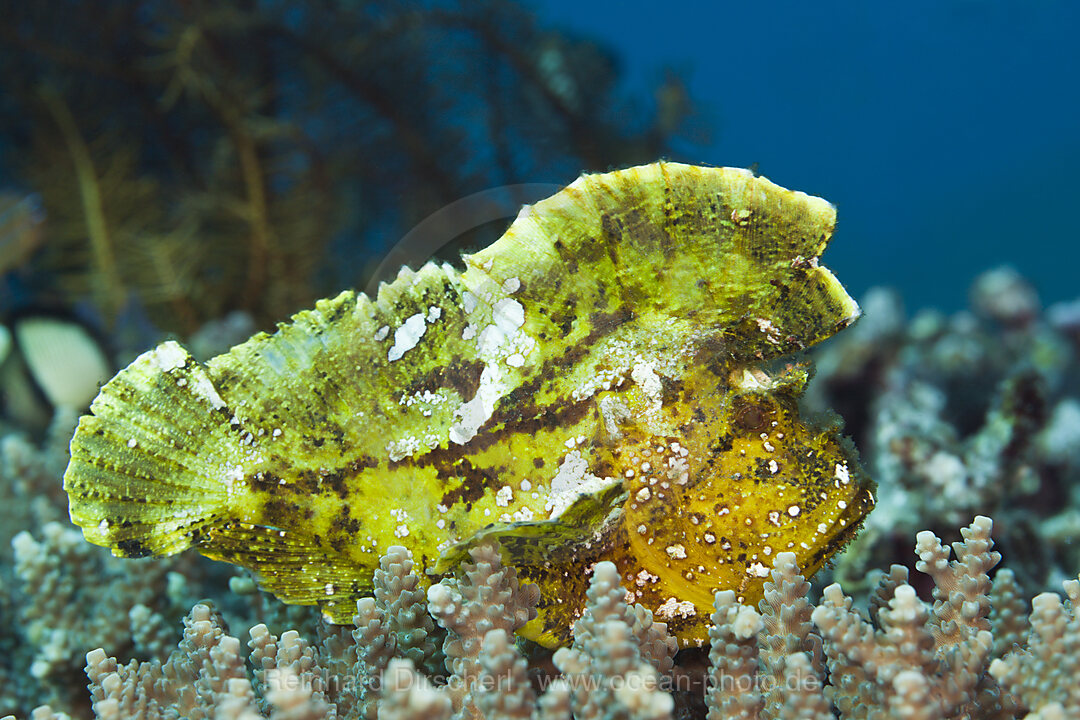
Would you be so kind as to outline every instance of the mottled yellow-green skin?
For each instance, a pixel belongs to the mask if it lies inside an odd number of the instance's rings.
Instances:
[[[88,539],[124,556],[173,553],[188,547],[256,570],[263,586],[289,603],[319,603],[334,622],[349,622],[381,553],[394,544],[409,546],[419,567],[433,573],[451,570],[475,541],[498,538],[506,561],[542,587],[540,615],[523,633],[548,645],[565,643],[583,603],[588,569],[599,560],[615,561],[637,600],[654,611],[686,643],[703,641],[714,591],[731,587],[748,601],[757,600],[774,553],[791,550],[809,575],[846,541],[872,505],[871,485],[834,426],[817,427],[800,418],[797,406],[807,371],[798,365],[768,376],[769,362],[827,337],[857,318],[858,308],[818,258],[833,233],[833,206],[740,170],[659,163],[587,177],[523,212],[499,241],[467,259],[465,272],[429,264],[381,288],[375,301],[348,291],[202,365],[173,342],[146,353],[105,386],[78,428],[65,481],[73,518]]]

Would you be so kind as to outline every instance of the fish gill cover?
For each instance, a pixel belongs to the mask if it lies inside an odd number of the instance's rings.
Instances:
[[[541,588],[539,614],[521,633],[548,646],[566,644],[584,603],[590,567],[611,560],[637,600],[666,622],[683,643],[704,641],[715,591],[730,588],[745,602],[757,602],[776,553],[792,551],[805,574],[815,571],[850,538],[873,504],[872,485],[835,423],[814,424],[798,412],[809,366],[776,361],[828,337],[854,321],[860,311],[831,272],[817,262],[833,232],[836,214],[831,204],[737,169],[659,163],[581,178],[554,196],[524,210],[499,241],[467,258],[464,272],[432,262],[381,287],[375,300],[349,290],[203,364],[173,341],[145,353],[106,385],[78,426],[65,479],[71,515],[88,539],[126,557],[175,553],[187,548],[255,570],[263,587],[288,603],[319,604],[334,622],[348,623],[387,546],[406,545],[422,571],[448,572],[481,541],[498,540],[504,560]]]

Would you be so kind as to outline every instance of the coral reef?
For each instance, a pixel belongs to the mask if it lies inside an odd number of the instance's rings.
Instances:
[[[287,608],[255,591],[248,577],[235,575],[231,568],[193,556],[127,562],[86,544],[80,533],[69,524],[60,479],[68,458],[67,448],[77,417],[73,410],[58,410],[45,437],[37,442],[16,431],[0,438],[0,538],[4,552],[0,568],[0,617],[3,621],[0,644],[0,714],[47,704],[79,717],[88,713],[83,669],[88,648],[105,646],[116,652],[147,659],[161,656],[176,642],[178,621],[198,598],[216,596],[233,624],[248,626],[260,621],[277,628],[296,626],[313,633],[317,625],[307,619],[316,616],[302,608]]]
[[[66,503],[60,479],[69,460],[68,446],[78,421],[79,412],[62,408],[54,416],[43,439],[36,441],[26,434],[17,430],[6,431],[0,438],[0,543],[3,548],[8,548],[13,537],[20,532],[38,528],[51,521],[67,520]]]
[[[877,505],[861,534],[840,558],[833,574],[849,591],[868,592],[868,570],[898,561],[905,539],[924,527],[942,533],[976,514],[990,515],[1009,531],[997,539],[1025,587],[1057,587],[1080,567],[1080,470],[1080,365],[1077,353],[1080,345],[1066,305],[1042,312],[1035,291],[1011,270],[998,268],[980,277],[972,288],[972,309],[949,316],[924,309],[907,322],[898,296],[886,290],[873,290],[863,299],[864,317],[858,325],[816,351],[818,373],[808,391],[809,404],[819,409],[833,408],[845,419],[845,429],[861,448],[864,465],[878,483]]]
[[[996,309],[952,315],[923,312],[906,321],[895,296],[877,290],[864,300],[865,319],[820,352],[810,405],[836,406],[863,447],[863,461],[879,479],[879,501],[865,533],[813,585],[837,582],[818,597],[784,555],[775,556],[765,598],[759,607],[741,605],[732,592],[717,595],[709,650],[684,650],[671,661],[665,632],[619,597],[634,584],[599,565],[592,569],[588,609],[578,641],[557,659],[480,623],[455,639],[478,648],[471,707],[486,717],[535,717],[552,720],[581,716],[750,718],[831,717],[1066,718],[1078,716],[1075,681],[1080,641],[1079,524],[1080,382],[1075,353],[1080,344],[1080,314],[1066,304],[1040,312],[1027,291]],[[66,518],[59,479],[74,418],[58,415],[48,436],[37,441],[10,431],[0,439],[0,531],[5,535],[0,577],[0,716],[88,718],[94,716],[83,667],[101,668],[102,716],[140,716],[123,703],[150,701],[156,685],[137,692],[129,682],[144,662],[197,688],[183,700],[223,717],[355,717],[375,706],[383,720],[448,718],[455,715],[442,648],[450,637],[411,578],[410,560],[395,551],[382,559],[377,595],[357,608],[357,628],[326,627],[303,608],[285,608],[228,568],[196,558],[146,562],[116,561],[99,549],[71,543],[73,531],[54,524]],[[447,585],[446,598],[487,597],[507,589],[476,591],[464,574]],[[952,550],[936,537],[958,538],[954,528],[977,514],[992,515],[996,524],[975,520]],[[226,639],[229,628],[251,629],[247,650]],[[173,698],[161,695],[155,705],[165,716],[176,712]],[[166,651],[182,636],[189,642],[170,665]],[[604,685],[604,673],[618,675],[632,691]],[[242,661],[245,675],[222,681]],[[925,526],[933,532],[919,536],[913,556],[910,541]],[[10,541],[18,534],[20,573]],[[1000,551],[1009,568],[993,568]],[[202,601],[182,626],[182,614]]]
[[[180,717],[401,720],[736,720],[914,720],[1076,720],[1080,711],[1080,300],[1043,309],[1037,293],[1016,271],[1000,267],[977,279],[967,312],[906,314],[896,294],[875,289],[862,299],[863,320],[807,355],[818,366],[802,405],[854,439],[879,492],[865,529],[810,582],[791,554],[774,552],[760,568],[761,601],[746,605],[733,590],[714,595],[707,647],[675,651],[679,602],[667,618],[638,605],[639,580],[606,563],[588,564],[573,579],[585,611],[544,594],[501,562],[492,545],[479,545],[454,575],[431,586],[405,550],[391,547],[373,568],[373,595],[345,608],[352,626],[329,626],[310,608],[284,606],[241,571],[193,555],[123,562],[78,538],[61,485],[76,413],[60,409],[45,432],[14,416],[0,418],[0,720]],[[490,216],[511,217],[528,198],[516,183],[648,162],[685,146],[694,108],[676,75],[657,88],[655,111],[621,95],[615,59],[596,44],[548,29],[511,0],[299,3],[183,2],[75,3],[7,3],[0,27],[0,83],[0,174],[31,199],[16,212],[20,243],[3,257],[0,307],[57,300],[109,325],[123,360],[131,360],[164,331],[185,335],[195,358],[207,359],[335,288],[377,284],[376,261],[390,239],[465,194],[507,185]],[[574,619],[573,644],[551,653],[514,634],[536,612],[540,600]],[[491,225],[464,230],[458,246],[494,238]],[[417,265],[430,253],[409,247],[391,263]]]
[[[640,606],[629,606],[614,563],[600,562],[592,570],[586,612],[577,622],[573,646],[556,651],[552,659],[561,676],[557,679],[537,668],[533,674],[511,635],[534,615],[538,588],[517,583],[515,570],[501,566],[496,547],[480,546],[456,576],[430,587],[425,614],[404,548],[393,548],[384,558],[375,580],[376,598],[358,601],[352,645],[333,635],[313,643],[292,630],[275,636],[262,624],[251,627],[247,653],[211,604],[197,603],[184,620],[184,637],[164,661],[120,663],[99,647],[85,656],[95,718],[362,718],[487,719],[669,720],[675,716],[681,676],[673,673],[674,638]],[[705,686],[707,720],[829,720],[837,711],[841,720],[1064,718],[1080,714],[1080,693],[1074,681],[1080,665],[1080,580],[1065,582],[1066,602],[1053,592],[1036,595],[1029,618],[1015,611],[1016,585],[1006,571],[998,589],[988,575],[1001,558],[993,548],[991,519],[979,516],[950,549],[930,532],[920,533],[915,547],[919,569],[933,582],[933,603],[920,600],[903,566],[895,566],[878,584],[868,613],[859,610],[837,584],[829,585],[815,607],[792,553],[778,553],[759,609],[739,603],[731,591],[717,592]],[[447,676],[431,662],[435,651],[430,613],[447,632],[444,644]],[[34,718],[52,712],[39,707]]]

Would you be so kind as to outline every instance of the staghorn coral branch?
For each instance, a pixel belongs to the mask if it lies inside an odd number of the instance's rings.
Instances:
[[[733,590],[716,592],[714,603],[715,611],[711,617],[713,626],[710,632],[710,667],[707,688],[708,709],[707,720],[754,720],[760,713],[763,702],[757,686],[758,638],[764,626],[760,615],[751,607],[740,604]]]
[[[962,529],[963,542],[952,544],[957,560],[949,562],[949,550],[929,531],[920,532],[917,537],[916,552],[920,558],[915,568],[932,576],[935,584],[934,596],[935,636],[939,645],[958,645],[973,631],[988,630],[990,626],[988,617],[990,604],[988,594],[990,582],[987,572],[1001,560],[1000,553],[991,550],[993,543],[991,538],[992,522],[988,517],[978,516],[968,528]]]
[[[533,720],[670,720],[676,699],[663,685],[663,677],[645,657],[652,640],[635,628],[639,618],[628,605],[613,568],[595,566],[587,611],[572,647],[558,650],[553,660],[564,676],[535,692],[526,662],[507,627],[490,627],[495,621],[513,626],[529,619],[532,590],[518,586],[512,571],[500,565],[497,548],[479,547],[460,577],[431,586],[427,610],[456,633],[448,642],[457,680],[472,678],[459,705],[453,687],[433,683],[395,644],[393,632],[383,625],[385,608],[413,607],[407,557],[396,547],[381,559],[376,595],[359,604],[354,645],[349,649],[338,643],[310,644],[292,630],[276,636],[260,625],[251,629],[250,654],[246,659],[212,607],[198,603],[185,620],[184,639],[165,661],[119,663],[99,648],[85,657],[93,708],[97,719],[154,720],[174,717],[301,720],[363,717],[348,688],[378,672],[382,686],[370,685],[368,716],[386,720]],[[1080,618],[1076,613],[1080,581],[1064,582],[1067,599],[1049,592],[1035,597],[1026,636],[1002,658],[989,661],[990,631],[976,630],[980,614],[956,625],[965,633],[959,644],[937,632],[938,618],[897,571],[882,581],[875,623],[863,617],[836,583],[826,588],[816,608],[806,598],[808,587],[789,558],[778,557],[761,613],[737,602],[732,590],[716,594],[706,711],[708,720],[830,720],[833,703],[841,720],[1017,720],[1021,717],[1059,720],[1080,714]],[[982,539],[991,529],[978,519],[955,549],[958,559],[935,571],[957,587],[967,587],[993,554]],[[831,684],[823,686],[814,653],[821,642]],[[341,662],[351,651],[352,657],[379,657],[366,669],[356,669]],[[425,622],[401,615],[400,633],[425,627]],[[1006,572],[1003,591],[990,590],[996,598],[1016,593]],[[42,706],[33,718],[63,717]],[[783,689],[761,693],[761,678]],[[923,549],[942,546],[926,537]],[[255,682],[248,680],[247,667],[255,667]]]
[[[776,555],[770,581],[765,584],[764,599],[759,603],[765,632],[758,636],[764,641],[760,648],[759,664],[768,672],[770,680],[764,699],[765,707],[768,711],[782,714],[785,703],[784,695],[790,686],[785,680],[794,675],[800,688],[808,683],[822,687],[824,667],[821,638],[814,633],[811,619],[812,607],[806,595],[811,586],[799,572],[794,553],[784,552]],[[797,667],[789,668],[786,663],[791,657],[799,658],[796,662]]]

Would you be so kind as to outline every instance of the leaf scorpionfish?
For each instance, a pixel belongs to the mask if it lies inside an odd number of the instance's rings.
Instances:
[[[785,359],[852,324],[860,309],[819,258],[833,234],[836,210],[823,199],[789,191],[745,170],[660,163],[582,177],[550,198],[524,208],[499,241],[465,258],[465,270],[431,262],[380,287],[375,298],[347,291],[203,364],[173,341],[146,352],[104,386],[78,427],[64,480],[72,518],[89,540],[125,557],[172,554],[188,548],[253,570],[262,586],[288,604],[318,604],[331,622],[350,623],[357,597],[368,593],[379,556],[391,545],[406,545],[428,580],[453,570],[475,543],[497,539],[505,562],[542,589],[538,616],[520,633],[547,646],[566,645],[584,602],[590,567],[600,560],[613,560],[631,593],[686,645],[705,640],[714,592],[732,588],[746,603],[759,600],[776,552],[792,551],[808,577],[849,540],[873,505],[873,486],[836,421],[803,418],[798,405],[811,368]]]

